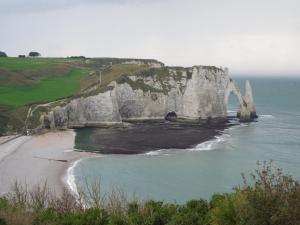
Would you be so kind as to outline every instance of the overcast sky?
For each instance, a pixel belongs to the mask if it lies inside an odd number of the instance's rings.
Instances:
[[[232,74],[257,75],[300,75],[300,0],[0,0],[0,51],[4,51],[11,56],[26,54],[32,50],[41,52],[43,56],[59,56],[82,55],[93,57],[119,57],[154,58],[162,61],[168,65],[189,66],[200,64],[206,65],[227,66]]]

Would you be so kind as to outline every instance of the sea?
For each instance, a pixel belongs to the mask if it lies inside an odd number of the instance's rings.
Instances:
[[[68,182],[72,190],[76,192],[78,187],[82,187],[88,182],[100,182],[102,195],[108,195],[113,190],[120,190],[125,193],[129,199],[136,198],[143,200],[152,199],[167,202],[183,203],[192,199],[208,199],[215,193],[232,192],[233,188],[243,184],[242,174],[248,175],[256,170],[258,162],[271,161],[274,166],[282,168],[285,173],[293,176],[295,180],[300,180],[300,78],[280,78],[232,77],[239,83],[242,92],[246,78],[251,81],[258,118],[255,122],[240,124],[227,128],[211,139],[190,148],[178,149],[167,148],[140,154],[123,155],[117,154],[107,154],[100,157],[91,158],[78,161],[68,170]],[[232,95],[229,100],[228,115],[235,115],[238,105],[236,97]]]

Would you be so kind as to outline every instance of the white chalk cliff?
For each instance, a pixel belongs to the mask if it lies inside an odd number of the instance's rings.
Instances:
[[[49,113],[42,118],[44,126],[50,128],[63,127],[91,126],[117,124],[129,120],[154,119],[164,119],[171,112],[175,112],[178,119],[195,120],[203,121],[214,119],[225,121],[227,116],[227,106],[229,95],[232,92],[236,95],[240,104],[240,109],[239,116],[242,121],[249,121],[256,116],[251,87],[249,81],[246,82],[245,95],[241,94],[237,85],[228,75],[228,70],[222,68],[202,66],[195,66],[191,68],[160,68],[160,70],[164,70],[167,75],[162,76],[156,69],[150,70],[146,73],[137,74],[123,77],[123,79],[111,82],[107,91],[91,96],[74,99],[64,106],[55,108]]]

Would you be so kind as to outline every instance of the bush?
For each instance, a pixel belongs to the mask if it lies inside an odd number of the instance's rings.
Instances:
[[[300,224],[300,187],[298,182],[292,179],[292,177],[283,174],[282,170],[277,168],[273,167],[271,162],[265,162],[262,164],[258,164],[258,169],[252,174],[250,174],[250,183],[244,176],[244,184],[241,188],[236,188],[234,193],[221,196],[220,195],[214,196],[211,202],[212,208],[210,211],[210,221],[212,225],[220,225],[218,224],[229,225],[241,224],[246,225],[267,225]]]
[[[0,218],[0,225],[7,225],[6,221],[2,218]]]
[[[0,51],[0,57],[7,57],[7,54],[4,52]]]
[[[28,56],[31,57],[38,57],[42,55],[38,52],[35,52],[33,51],[29,53]]]
[[[178,212],[171,220],[168,224],[169,225],[183,225],[187,224],[192,225],[204,225],[208,224],[207,216],[208,210],[208,205],[206,201],[202,200],[194,200],[187,202],[185,206],[180,207]]]
[[[238,216],[236,211],[237,205],[235,204],[239,201],[236,198],[236,194],[226,194],[224,195],[214,195],[212,198],[211,203],[211,207],[212,207],[209,213],[209,220],[211,225],[221,225],[219,224],[226,225],[233,225],[238,224]]]
[[[107,212],[101,209],[93,208],[91,208],[81,212],[67,213],[59,220],[57,224],[66,225],[107,225],[108,223],[108,216]]]
[[[0,198],[0,225],[48,225],[144,225],[286,225],[295,225],[300,224],[300,186],[298,182],[294,180],[289,176],[283,174],[282,170],[272,167],[270,163],[258,164],[258,169],[250,177],[250,182],[244,177],[244,185],[234,189],[233,193],[221,194],[214,194],[209,202],[202,200],[192,200],[183,205],[177,204],[167,204],[163,202],[150,200],[143,203],[135,202],[129,203],[122,192],[114,191],[106,200],[101,197],[100,192],[100,187],[97,185],[93,185],[88,188],[88,194],[78,193],[82,195],[76,198],[66,191],[60,196],[53,195],[46,186],[46,184],[29,191],[27,187],[22,186],[16,182],[12,192],[6,197]]]
[[[257,225],[265,225],[300,224],[300,187],[299,182],[295,181],[290,175],[284,175],[282,169],[273,167],[271,163],[264,162],[263,164],[258,164],[258,168],[253,175],[252,173],[250,183],[244,178],[244,186],[241,190],[237,190],[240,195],[242,195],[245,200],[243,207],[239,209],[240,217],[248,223],[246,224]]]
[[[137,203],[132,203],[128,205],[128,215],[130,223],[130,224],[143,225],[160,225],[167,224],[167,223],[177,211],[177,206],[172,204],[163,204],[163,202],[150,200],[141,205]]]

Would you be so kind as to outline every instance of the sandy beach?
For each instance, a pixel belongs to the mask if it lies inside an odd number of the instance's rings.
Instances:
[[[37,136],[21,136],[0,145],[0,195],[4,194],[10,191],[13,183],[16,179],[20,182],[25,183],[31,188],[46,181],[49,187],[54,190],[57,194],[61,193],[64,187],[67,187],[66,178],[66,174],[68,169],[75,161],[84,158],[91,157],[95,154],[82,152],[77,152],[73,151],[74,146],[75,134],[73,130],[53,132]]]

